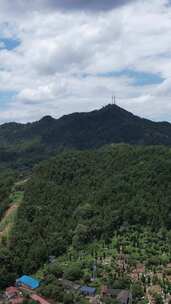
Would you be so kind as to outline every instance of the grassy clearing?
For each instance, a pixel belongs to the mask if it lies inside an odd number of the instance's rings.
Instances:
[[[15,190],[19,188],[17,187],[26,183],[25,179],[24,181],[18,182],[15,185],[10,195],[9,200],[10,202],[9,207],[5,213],[4,217],[3,218],[0,223],[0,244],[4,239],[7,243],[12,229],[17,217],[18,208],[22,202],[23,201],[24,191]]]
[[[11,230],[15,221],[17,217],[17,212],[19,205],[20,204],[16,204],[12,206],[8,209],[8,210],[2,221],[0,223],[0,244],[3,238],[4,239],[7,241],[8,241]]]
[[[22,191],[15,191],[17,192],[13,192],[10,196],[10,198],[11,206],[13,204],[17,204],[21,202],[23,199],[24,192]]]

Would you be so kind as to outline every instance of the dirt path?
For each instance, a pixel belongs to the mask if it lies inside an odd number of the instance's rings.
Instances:
[[[22,203],[24,191],[16,191],[13,189],[9,198],[12,203],[6,211],[1,221],[0,222],[0,244],[3,238],[4,238],[7,240],[14,224],[17,216],[17,211],[21,203]],[[26,180],[21,181],[16,183],[17,186],[20,185],[24,184],[28,181]]]
[[[0,223],[0,242],[1,242],[3,237],[6,237],[4,238],[8,239],[8,237],[15,221],[16,216],[18,207],[19,207],[19,204],[16,203],[9,207],[9,208],[5,213],[5,214],[1,222]]]
[[[15,210],[18,208],[18,204],[14,204],[8,208],[4,215],[3,219],[5,219],[5,218],[10,216],[14,211]]]

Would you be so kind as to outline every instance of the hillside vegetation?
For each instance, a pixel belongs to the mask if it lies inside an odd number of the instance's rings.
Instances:
[[[101,147],[106,144],[119,143],[154,145],[171,145],[171,124],[163,122],[164,123],[158,123],[138,117],[127,111],[115,105],[108,105],[98,110],[87,113],[75,113],[61,117],[60,119],[55,119],[49,116],[44,117],[39,121],[32,123],[24,124],[10,123],[0,126],[0,168],[8,167],[23,170],[27,170],[31,168],[40,161],[48,158],[58,152],[65,149],[92,149]]]
[[[102,240],[109,243],[116,233],[132,231],[142,231],[148,229],[155,233],[164,228],[166,240],[170,238],[171,220],[171,149],[163,147],[146,147],[123,145],[112,145],[96,151],[76,151],[64,152],[48,161],[44,162],[36,168],[31,179],[28,183],[25,192],[24,200],[18,210],[18,215],[15,227],[13,229],[8,248],[9,260],[15,272],[22,273],[33,273],[46,261],[50,255],[61,256],[71,245],[78,250],[97,240]]]

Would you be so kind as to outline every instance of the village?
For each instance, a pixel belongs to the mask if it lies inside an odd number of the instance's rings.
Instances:
[[[144,264],[139,262],[131,266],[130,265],[128,255],[124,253],[122,246],[121,246],[114,264],[113,258],[105,255],[101,258],[99,257],[93,262],[91,277],[88,278],[72,279],[72,277],[67,278],[64,274],[59,273],[59,267],[58,262],[63,263],[68,266],[65,259],[65,261],[59,260],[54,257],[50,257],[49,264],[44,266],[42,271],[43,275],[38,274],[34,277],[26,275],[22,276],[16,280],[15,284],[6,288],[5,292],[0,295],[0,304],[10,304],[31,303],[50,304],[61,303],[68,304],[72,303],[109,304],[132,304],[136,303],[163,304],[171,304],[171,263],[168,263],[164,266],[160,264],[157,268],[153,266],[148,269]],[[63,299],[57,296],[56,299],[49,297],[45,290],[51,285],[55,290],[55,284],[58,292],[62,291],[65,295]]]
[[[44,298],[36,293],[36,289],[40,286],[40,281],[37,280],[29,276],[25,275],[16,281],[15,286],[11,286],[5,289],[5,293],[1,295],[0,299],[0,303],[5,304],[15,304],[26,303],[26,302],[30,303],[29,300],[33,300],[33,303],[47,304],[56,303],[52,300],[48,300]],[[87,286],[81,286],[68,280],[61,280],[61,284],[62,284],[64,288],[66,293],[71,291],[76,293],[80,293],[82,296],[86,297],[89,302],[93,304],[99,303],[103,303],[102,300],[105,297],[114,298],[112,299],[117,299],[120,304],[132,304],[132,297],[131,293],[127,290],[119,290],[109,289],[105,286],[102,288],[100,296],[96,292],[96,288],[91,287]]]
[[[40,286],[40,282],[30,276],[24,275],[16,281],[15,286],[11,286],[6,289],[4,294],[0,298],[0,303],[5,304],[15,304],[26,303],[33,300],[33,303],[47,304],[56,303],[52,300],[48,300],[44,298],[36,293],[36,289]],[[103,303],[103,299],[107,297],[110,299],[115,299],[121,304],[132,304],[132,295],[130,291],[126,290],[109,289],[107,286],[102,287],[100,296],[97,292],[96,288],[91,287],[87,286],[81,286],[68,280],[61,280],[61,284],[62,284],[64,288],[66,293],[69,292],[79,293],[89,301],[87,302],[94,304]]]

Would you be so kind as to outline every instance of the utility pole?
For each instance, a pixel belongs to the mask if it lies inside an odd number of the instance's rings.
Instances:
[[[92,281],[95,281],[96,279],[96,272],[97,270],[96,261],[94,261],[93,266],[93,274]]]

